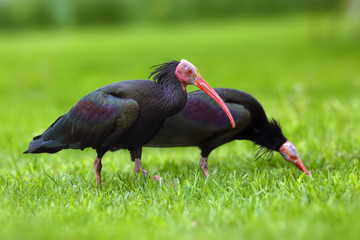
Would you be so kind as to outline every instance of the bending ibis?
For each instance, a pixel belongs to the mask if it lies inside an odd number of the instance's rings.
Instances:
[[[145,146],[154,147],[198,146],[201,151],[201,158],[199,164],[205,176],[208,176],[208,165],[207,160],[212,150],[228,142],[235,140],[249,140],[261,147],[255,157],[257,158],[267,155],[271,156],[273,151],[279,152],[285,160],[291,162],[308,175],[309,173],[302,162],[294,145],[286,139],[277,121],[273,119],[269,121],[261,104],[252,96],[245,92],[233,89],[220,88],[215,90],[224,101],[230,110],[235,120],[236,125],[233,129],[224,117],[224,114],[214,101],[200,91],[192,92],[188,94],[188,100],[186,105],[182,111],[172,117],[167,119],[162,127],[149,143]]]
[[[173,61],[154,66],[154,70],[150,75],[154,81],[146,80],[133,80],[114,83],[103,87],[92,92],[80,99],[65,115],[61,116],[42,134],[33,138],[26,153],[55,153],[64,149],[83,149],[89,147],[95,149],[97,154],[94,164],[97,185],[101,185],[102,158],[107,151],[114,151],[120,149],[129,149],[131,160],[135,162],[135,169],[137,173],[147,174],[146,170],[142,167],[141,162],[142,147],[153,137],[163,124],[166,119],[182,110],[186,103],[187,99],[186,86],[189,84],[197,86],[211,96],[224,110],[230,121],[232,126],[236,126],[228,108],[217,94],[203,79],[195,66],[186,60],[179,61]]]

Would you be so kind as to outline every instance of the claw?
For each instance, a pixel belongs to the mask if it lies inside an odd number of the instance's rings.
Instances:
[[[155,175],[153,178],[153,180],[159,182],[161,184],[163,182],[163,178],[162,178],[159,176]]]

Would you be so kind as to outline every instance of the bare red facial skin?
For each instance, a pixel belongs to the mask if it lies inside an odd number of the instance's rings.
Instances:
[[[302,171],[309,175],[309,173],[308,171],[302,162],[295,147],[294,146],[290,141],[286,141],[280,148],[279,151],[281,155],[282,155],[284,159],[292,163],[296,166]]]

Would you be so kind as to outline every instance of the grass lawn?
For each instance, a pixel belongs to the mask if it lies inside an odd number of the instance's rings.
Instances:
[[[0,178],[0,237],[4,239],[239,239],[360,239],[360,172],[359,167],[360,147],[360,46],[358,38],[342,28],[341,22],[328,17],[301,17],[295,17],[231,21],[218,23],[201,23],[173,26],[141,26],[116,29],[99,29],[25,32],[21,33],[0,33],[0,155],[1,159]],[[254,161],[255,146],[249,142],[232,142],[214,151],[209,160],[210,173],[214,178],[204,179],[198,166],[199,150],[194,148],[156,149],[148,148],[143,151],[143,165],[152,175],[157,174],[174,184],[160,184],[133,172],[134,165],[126,151],[108,153],[103,160],[103,189],[96,188],[93,164],[95,152],[89,148],[83,151],[67,150],[55,154],[23,155],[31,138],[45,130],[58,116],[68,111],[75,102],[87,93],[109,83],[128,79],[147,78],[150,66],[170,60],[186,58],[197,66],[204,79],[214,87],[232,87],[252,93],[262,104],[269,116],[280,120],[285,136],[294,143],[312,176],[307,176],[285,161],[276,153],[271,161]]]

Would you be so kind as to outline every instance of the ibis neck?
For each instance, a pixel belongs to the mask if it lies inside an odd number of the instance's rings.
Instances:
[[[266,121],[260,126],[253,126],[252,134],[251,135],[250,140],[254,142],[256,144],[266,148],[270,150],[277,151],[279,150],[280,146],[286,142],[287,140],[285,136],[283,134],[279,124],[274,120],[268,121],[266,118]]]
[[[187,99],[187,93],[185,88],[184,87],[176,77],[172,78],[174,79],[170,79],[162,84],[163,89],[163,93],[161,99],[167,112],[171,113],[171,115],[173,115],[181,111],[185,106]]]

